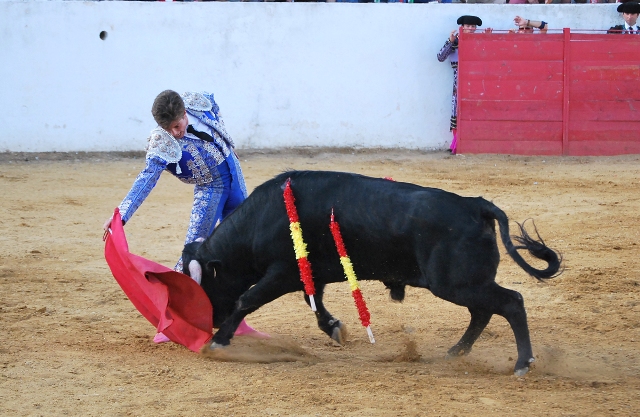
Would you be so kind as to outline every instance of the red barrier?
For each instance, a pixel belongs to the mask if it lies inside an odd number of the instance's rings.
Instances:
[[[565,28],[562,34],[475,33],[461,34],[459,52],[458,115],[458,153],[490,153],[536,155],[610,155],[640,153],[640,89],[636,86],[640,80],[640,35],[588,34],[572,33]]]

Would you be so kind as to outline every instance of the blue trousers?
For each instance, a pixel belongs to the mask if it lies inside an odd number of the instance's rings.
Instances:
[[[217,167],[220,177],[212,183],[205,185],[196,185],[194,189],[194,200],[189,224],[185,240],[185,245],[194,241],[199,238],[207,238],[213,231],[218,221],[222,220],[246,199],[246,188],[242,174],[239,170],[239,164],[233,152]],[[182,272],[182,258],[174,268]]]

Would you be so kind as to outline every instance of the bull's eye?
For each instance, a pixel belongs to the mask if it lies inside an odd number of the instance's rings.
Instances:
[[[217,275],[217,269],[221,268],[221,264],[220,261],[209,261],[208,263],[207,261],[205,268],[207,272],[207,273],[211,274],[214,279]]]

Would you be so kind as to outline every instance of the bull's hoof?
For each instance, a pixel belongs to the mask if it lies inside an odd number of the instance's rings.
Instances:
[[[534,362],[536,358],[530,358],[523,366],[519,366],[519,364],[517,364],[515,369],[514,371],[514,375],[518,377],[524,376],[530,369],[530,364]]]
[[[453,359],[461,356],[465,356],[469,354],[471,351],[471,347],[465,348],[461,346],[455,345],[453,347],[449,349],[446,355],[446,359]]]
[[[209,350],[214,350],[221,349],[227,346],[225,345],[214,342],[212,342],[209,347]]]
[[[338,320],[332,331],[331,338],[336,342],[341,345],[345,344],[347,338],[347,334],[346,325],[339,321]]]
[[[514,375],[518,377],[524,376],[529,371],[529,367],[523,367],[525,368],[517,369],[514,371]]]

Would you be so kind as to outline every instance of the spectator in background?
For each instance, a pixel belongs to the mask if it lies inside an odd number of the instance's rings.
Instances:
[[[548,25],[547,22],[541,21],[535,21],[523,18],[517,15],[514,19],[515,26],[519,26],[517,30],[511,29],[510,32],[523,33],[534,33],[534,28],[538,28],[540,31],[540,33],[546,33],[548,29]]]
[[[640,32],[637,23],[640,11],[640,4],[637,2],[626,2],[621,4],[617,7],[617,11],[621,13],[623,18],[625,22],[623,25],[617,25],[610,28],[606,33],[629,34],[640,34]]]
[[[477,28],[482,25],[482,21],[478,16],[464,15],[457,19],[458,28],[452,31],[445,43],[437,55],[437,59],[443,63],[448,56],[452,68],[454,78],[453,83],[452,106],[450,124],[450,130],[453,136],[449,151],[455,155],[457,148],[457,98],[458,76],[458,37],[460,32],[471,33],[475,32]]]
[[[508,0],[468,0],[464,1],[460,1],[460,3],[468,3],[470,4],[475,3],[494,4],[504,4],[508,3]]]

